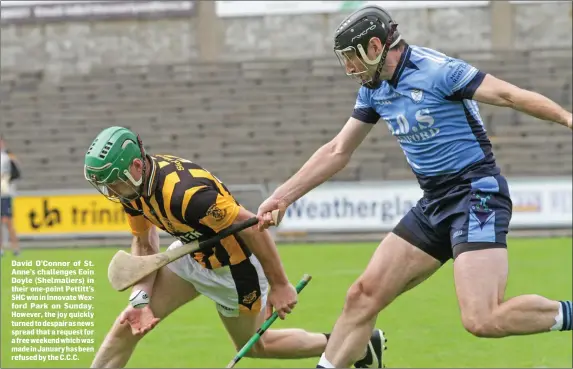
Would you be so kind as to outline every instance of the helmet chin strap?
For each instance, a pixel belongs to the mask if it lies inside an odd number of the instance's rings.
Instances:
[[[147,157],[143,148],[143,144],[139,134],[137,136],[138,144],[139,146],[142,158],[142,175],[140,181],[137,182],[139,183],[133,183],[139,186],[137,187],[142,186],[143,194],[147,194],[148,192],[148,182],[146,179],[147,167],[146,162],[147,164]]]
[[[137,181],[136,181],[128,170],[126,170],[125,169],[124,174],[134,186],[138,187],[142,185],[143,181],[143,174],[142,177]]]
[[[391,23],[387,38],[386,38],[382,53],[378,57],[378,64],[375,72],[370,82],[365,83],[364,85],[369,88],[377,88],[380,84],[380,76],[389,50],[393,47],[400,41],[400,37],[392,44],[392,39],[398,25],[397,23]]]

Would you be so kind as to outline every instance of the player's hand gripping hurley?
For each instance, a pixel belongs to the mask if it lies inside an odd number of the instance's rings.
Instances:
[[[253,217],[240,224],[233,225],[222,231],[213,237],[200,243],[196,241],[190,243],[174,249],[152,255],[144,256],[134,256],[122,250],[118,251],[114,256],[111,261],[108,268],[108,278],[113,288],[119,291],[123,291],[132,286],[142,279],[166,265],[188,254],[212,247],[218,242],[225,238],[257,224],[258,222],[257,218]],[[274,225],[278,225],[278,209],[272,213]]]
[[[245,355],[260,338],[273,323],[278,317],[278,313],[275,311],[262,325],[257,331],[251,338],[241,349],[229,363],[225,368],[233,368]],[[308,284],[312,277],[306,273],[296,286],[297,293],[300,293],[304,287]]]

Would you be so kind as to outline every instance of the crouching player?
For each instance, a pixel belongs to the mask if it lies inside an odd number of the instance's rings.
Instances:
[[[297,292],[288,280],[271,234],[250,228],[224,239],[210,250],[186,255],[142,280],[133,287],[130,303],[115,321],[94,358],[92,367],[124,367],[140,339],[163,319],[183,305],[202,294],[215,302],[218,313],[236,348],[240,349],[263,323],[266,314],[274,307],[282,320],[297,304]],[[235,223],[242,222],[254,216],[237,202],[223,183],[197,164],[174,156],[147,154],[139,137],[130,130],[120,127],[112,127],[104,130],[96,137],[86,153],[84,170],[85,178],[108,199],[121,203],[127,215],[133,236],[131,248],[133,255],[149,255],[159,252],[158,227],[178,239],[169,248],[179,247],[184,243],[208,239]],[[296,358],[319,357],[325,349],[329,334],[307,332],[301,329],[267,330],[247,356],[262,358]],[[382,367],[383,333],[375,328],[365,352],[366,360],[356,363],[355,367]]]

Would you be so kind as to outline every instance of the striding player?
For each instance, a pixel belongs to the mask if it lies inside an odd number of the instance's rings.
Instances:
[[[264,322],[266,302],[277,310],[282,320],[293,309],[297,301],[297,293],[293,286],[289,283],[270,232],[261,233],[251,228],[224,239],[210,250],[187,255],[171,263],[141,281],[133,287],[132,302],[118,317],[95,356],[91,367],[125,367],[140,338],[176,309],[202,294],[215,302],[218,313],[235,346],[240,349]],[[121,202],[126,212],[133,236],[131,250],[134,255],[149,255],[159,252],[158,227],[178,239],[169,248],[179,247],[184,243],[207,239],[233,224],[244,221],[255,216],[240,205],[222,182],[199,165],[176,156],[147,154],[139,137],[130,130],[120,127],[112,127],[104,130],[94,139],[85,156],[85,177],[99,191],[110,200]],[[268,358],[296,358],[319,357],[325,348],[329,334],[310,333],[300,329],[267,330],[247,355],[251,357]],[[369,347],[377,360],[381,361],[382,335],[374,329]]]
[[[478,110],[477,102],[511,108],[538,118],[572,128],[572,114],[542,95],[519,88],[483,72],[463,61],[426,48],[408,45],[401,37],[391,16],[381,7],[368,5],[346,17],[336,30],[334,40],[335,52],[349,75],[356,78],[361,85],[352,116],[337,136],[318,150],[296,174],[277,189],[258,209],[259,229],[269,226],[271,211],[277,209],[284,211],[289,205],[345,167],[353,153],[380,118],[397,139],[424,194],[417,204],[379,245],[365,271],[348,290],[344,309],[334,328],[318,367],[346,367],[361,355],[361,349],[367,342],[378,313],[398,296],[425,280],[450,259],[454,259],[454,277],[463,326],[477,337],[499,337],[571,330],[573,317],[571,301],[554,301],[538,295],[524,295],[506,299],[504,295],[508,272],[507,235],[512,212],[512,204],[507,182],[500,172]]]

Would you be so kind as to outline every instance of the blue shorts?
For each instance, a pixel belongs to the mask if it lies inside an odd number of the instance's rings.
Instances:
[[[512,214],[512,204],[507,183],[504,177],[500,175],[476,178],[452,187],[442,195],[438,197],[424,196],[401,220],[392,232],[443,263],[459,254],[462,248],[455,249],[457,245],[465,244],[463,250],[507,247],[506,239]]]
[[[2,197],[0,200],[0,213],[1,217],[5,217],[12,218],[12,197]]]

